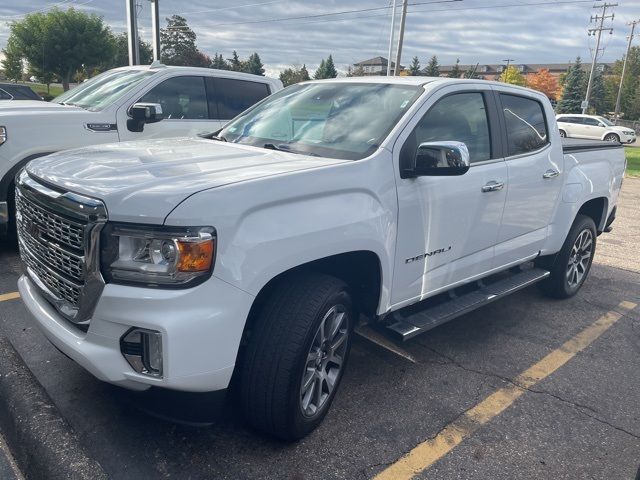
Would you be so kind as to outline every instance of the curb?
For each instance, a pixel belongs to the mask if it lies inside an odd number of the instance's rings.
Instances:
[[[77,434],[65,420],[44,389],[36,379],[11,344],[6,338],[0,337],[0,426],[10,449],[26,479],[68,480],[107,480],[108,476],[98,462],[90,458],[83,447]]]

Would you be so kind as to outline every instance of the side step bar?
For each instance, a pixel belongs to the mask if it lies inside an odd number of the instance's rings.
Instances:
[[[451,320],[533,284],[546,278],[550,275],[549,271],[538,268],[532,268],[512,274],[508,277],[498,280],[487,285],[479,281],[477,289],[459,296],[451,295],[450,299],[436,305],[429,306],[419,311],[405,314],[402,310],[392,313],[386,327],[396,338],[405,341]]]

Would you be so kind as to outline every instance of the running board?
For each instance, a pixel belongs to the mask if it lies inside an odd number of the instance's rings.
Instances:
[[[548,277],[551,272],[538,268],[532,268],[512,274],[508,277],[496,281],[487,285],[479,281],[477,289],[459,296],[451,295],[451,298],[443,302],[412,313],[404,314],[401,310],[391,314],[387,327],[394,337],[404,341],[434,328],[440,325],[519,290],[529,286]]]

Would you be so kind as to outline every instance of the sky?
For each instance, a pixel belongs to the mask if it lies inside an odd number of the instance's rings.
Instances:
[[[310,71],[315,69],[322,58],[332,54],[338,70],[344,72],[350,64],[379,55],[387,57],[391,19],[391,0],[159,0],[161,21],[173,14],[183,15],[197,35],[198,48],[211,56],[218,52],[228,58],[235,49],[243,59],[258,51],[269,75],[274,75],[287,66],[306,64]],[[441,65],[453,64],[458,57],[462,64],[502,63],[505,58],[513,59],[513,63],[561,63],[573,61],[577,55],[590,63],[596,39],[587,35],[591,16],[601,11],[592,7],[603,2],[584,0],[408,0],[408,10],[402,59],[402,65],[408,65],[413,56],[418,56],[423,67],[435,53]],[[125,0],[0,0],[0,49],[5,47],[9,31],[9,22],[21,19],[27,13],[58,7],[63,8],[73,7],[102,16],[115,33],[123,32],[126,27]],[[622,57],[626,47],[629,21],[640,18],[640,0],[616,0],[615,19],[605,24],[614,28],[613,35],[603,32],[603,48],[599,61],[611,62]],[[151,37],[149,0],[137,0],[141,5],[139,16],[140,36],[148,42]],[[640,46],[640,31],[634,42]]]

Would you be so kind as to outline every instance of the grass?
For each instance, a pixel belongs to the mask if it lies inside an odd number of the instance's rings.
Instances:
[[[629,176],[640,177],[640,148],[626,147],[625,150],[627,161],[628,162],[626,171]]]
[[[23,82],[18,82],[29,87],[41,96],[46,98],[47,94],[47,85],[39,83]],[[51,85],[49,94],[51,97],[55,97],[63,93],[63,88],[60,86]]]

